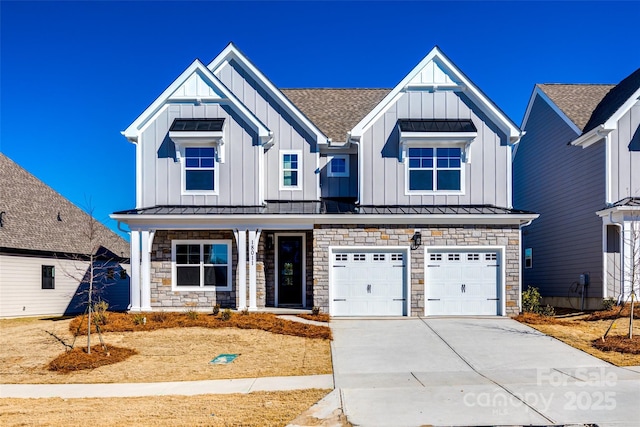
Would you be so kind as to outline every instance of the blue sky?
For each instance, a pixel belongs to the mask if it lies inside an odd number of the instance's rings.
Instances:
[[[282,2],[152,2],[58,2],[0,1],[0,151],[81,207],[90,198],[98,218],[115,230],[117,225],[108,219],[109,212],[135,207],[135,148],[119,134],[197,57],[207,63],[232,40],[276,85],[283,88],[302,87],[394,87],[436,44],[473,81],[519,125],[534,83],[616,83],[640,66],[640,2],[577,2],[461,2],[380,2],[296,1]]]

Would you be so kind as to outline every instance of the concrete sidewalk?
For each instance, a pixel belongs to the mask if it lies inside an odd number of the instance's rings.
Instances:
[[[259,391],[282,391],[317,388],[322,389],[334,389],[333,375],[312,375],[304,376],[268,377],[221,380],[145,383],[139,383],[73,384],[0,384],[0,398],[49,398],[53,397],[68,398],[95,398],[178,395],[220,394],[249,393]]]

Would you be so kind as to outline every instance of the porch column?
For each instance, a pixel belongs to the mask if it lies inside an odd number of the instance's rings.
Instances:
[[[245,310],[247,298],[246,297],[246,287],[247,283],[246,278],[246,230],[236,230],[233,231],[236,242],[237,250],[237,266],[236,270],[237,274],[238,298],[238,303],[237,310]]]
[[[142,231],[141,241],[142,245],[141,254],[141,274],[140,307],[141,311],[151,311],[150,284],[150,257],[154,232],[150,231]]]
[[[249,230],[249,305],[249,310],[253,311],[257,310],[257,289],[256,278],[257,262],[258,246],[261,230]]]
[[[129,309],[132,311],[140,311],[140,232],[132,230],[130,234],[130,260],[131,264],[130,269],[130,305]]]

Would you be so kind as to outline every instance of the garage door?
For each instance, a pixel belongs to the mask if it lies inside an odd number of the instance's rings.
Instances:
[[[332,254],[332,289],[331,296],[332,300],[331,315],[336,316],[401,316],[406,314],[406,273],[405,252],[398,250],[371,249],[354,251],[348,250],[335,250]]]
[[[450,251],[445,250],[427,253],[426,268],[427,281],[425,286],[426,298],[426,315],[499,315],[501,310],[500,291],[500,279],[501,273],[499,252],[495,251]]]

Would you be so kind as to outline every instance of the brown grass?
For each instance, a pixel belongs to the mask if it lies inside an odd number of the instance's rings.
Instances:
[[[0,378],[2,383],[116,383],[139,382],[178,381],[280,376],[327,374],[332,372],[331,365],[330,342],[324,339],[314,339],[270,333],[265,331],[230,328],[215,329],[198,327],[159,329],[153,331],[113,332],[104,333],[103,337],[109,348],[114,346],[134,349],[139,353],[115,365],[103,366],[90,370],[61,374],[49,371],[46,365],[64,351],[64,347],[44,331],[50,331],[70,343],[74,338],[70,331],[70,320],[43,320],[33,318],[29,319],[0,319]],[[233,363],[226,365],[212,365],[208,362],[220,353],[235,353],[240,355]],[[75,345],[86,345],[86,337],[78,336]],[[92,344],[98,343],[97,336],[92,336]]]
[[[184,313],[167,312],[165,313],[108,313],[106,324],[100,326],[102,332],[119,332],[150,331],[173,328],[199,327],[215,329],[225,328],[256,329],[278,334],[310,338],[331,339],[331,332],[328,326],[313,325],[282,319],[271,313],[252,313],[246,314],[232,313],[229,320],[223,320],[220,314],[216,315],[196,312]],[[69,326],[71,333],[82,335],[86,334],[86,317],[82,316],[73,319]],[[95,331],[95,324],[91,328]]]
[[[47,367],[51,371],[62,373],[68,373],[74,371],[93,369],[103,366],[118,363],[127,359],[131,356],[137,354],[135,350],[113,346],[109,346],[104,350],[101,345],[91,346],[91,353],[87,353],[87,347],[76,347],[71,350],[61,354],[50,362]]]
[[[640,354],[640,336],[635,336],[631,339],[629,339],[628,335],[624,336],[616,335],[618,336],[607,336],[606,340],[598,339],[593,340],[592,345],[599,350],[610,352],[616,352],[632,354]]]
[[[590,315],[585,315],[572,318],[560,319],[527,314],[514,318],[546,334],[554,337],[572,346],[617,366],[635,366],[640,365],[640,354],[630,352],[608,351],[594,347],[593,341],[600,340],[612,322],[611,320],[594,320],[600,317],[607,317],[603,314],[594,313]],[[607,339],[607,343],[614,336],[623,336],[628,333],[629,317],[616,320]],[[635,335],[640,335],[640,321],[634,319],[633,329]],[[588,318],[593,320],[586,320]]]
[[[107,426],[135,425],[140,426],[193,426],[197,425],[216,426],[284,426],[327,394],[330,390],[309,390],[272,392],[256,392],[248,394],[177,396],[164,396],[92,399],[0,399],[0,425],[5,426],[62,426],[92,424]]]
[[[309,320],[321,322],[327,322],[327,324],[330,320],[330,316],[326,313],[322,313],[314,314],[301,313],[303,314],[298,314],[297,316],[304,319]]]

